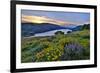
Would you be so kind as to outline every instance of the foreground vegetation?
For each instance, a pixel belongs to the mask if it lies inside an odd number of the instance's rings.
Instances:
[[[33,62],[38,62],[53,61],[57,61],[72,60],[85,60],[90,58],[90,34],[89,29],[84,29],[84,30],[72,32],[73,33],[69,33],[65,35],[66,34],[56,34],[55,36],[47,37],[38,37],[26,38],[22,38],[21,57],[21,61],[22,63]]]

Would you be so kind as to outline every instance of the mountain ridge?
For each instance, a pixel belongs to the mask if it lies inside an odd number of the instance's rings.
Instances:
[[[66,29],[66,28],[59,25],[57,25],[49,23],[40,23],[42,24],[38,23],[22,23],[22,27],[21,28],[22,32],[22,36],[29,36],[33,35],[37,33],[40,33],[49,31],[59,29]]]
[[[90,25],[88,24],[78,25],[80,26],[76,25],[74,27],[70,26],[65,26],[57,25],[49,23],[22,23],[21,30],[21,35],[25,37],[32,36],[38,33],[42,33],[53,30],[62,29],[68,29],[73,31],[77,31],[85,29],[89,29],[90,27]]]

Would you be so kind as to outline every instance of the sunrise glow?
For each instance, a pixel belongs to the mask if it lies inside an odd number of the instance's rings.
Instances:
[[[24,22],[37,23],[50,23],[59,25],[72,24],[74,23],[62,21],[48,18],[43,16],[34,16],[22,15],[22,20],[23,24]]]

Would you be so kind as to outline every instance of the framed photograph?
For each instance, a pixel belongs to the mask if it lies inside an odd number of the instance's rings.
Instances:
[[[71,4],[51,3],[41,2],[21,1],[11,1],[11,72],[17,72],[36,71],[49,70],[68,69],[85,68],[96,67],[97,65],[97,7],[92,5],[83,5]]]

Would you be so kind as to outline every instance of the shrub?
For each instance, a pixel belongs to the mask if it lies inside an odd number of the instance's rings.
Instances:
[[[69,42],[71,43],[66,44],[64,48],[64,53],[61,58],[63,60],[72,60],[85,59],[83,57],[84,47],[78,43],[74,42]]]
[[[56,35],[60,34],[64,34],[64,32],[60,31],[55,32]]]
[[[69,33],[71,33],[71,31],[66,32]]]

